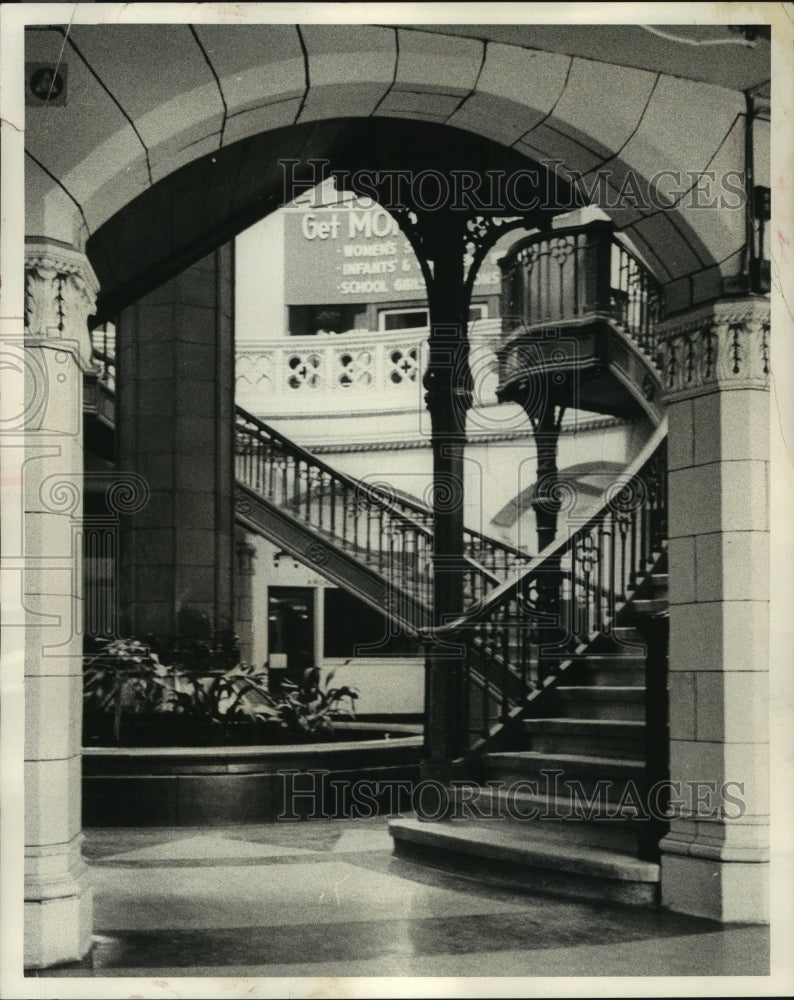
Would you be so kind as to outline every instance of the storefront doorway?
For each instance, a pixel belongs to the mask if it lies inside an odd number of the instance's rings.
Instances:
[[[314,645],[315,623],[315,612],[314,589],[309,587],[270,587],[268,591],[268,647],[270,656],[269,671],[271,689],[278,690],[284,679],[299,683],[305,670],[315,666]]]

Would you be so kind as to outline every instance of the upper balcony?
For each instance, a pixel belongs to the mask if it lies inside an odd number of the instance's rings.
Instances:
[[[655,364],[657,324],[662,315],[663,299],[661,288],[634,250],[613,229],[612,222],[600,220],[528,236],[515,244],[502,260],[502,331],[499,358],[499,398],[506,400],[525,400],[528,390],[536,399],[542,383],[542,396],[569,407],[629,417],[642,410],[657,423],[662,414],[662,387]]]
[[[240,342],[236,351],[236,396],[238,404],[256,414],[274,417],[316,414],[348,414],[413,412],[424,407],[423,375],[427,361],[427,344],[429,332],[425,327],[397,331],[379,332],[353,330],[346,333]],[[472,362],[495,370],[501,323],[499,319],[472,322],[470,330]],[[484,387],[482,406],[495,402],[495,376]]]
[[[349,442],[390,441],[430,433],[422,380],[427,363],[428,328],[414,328],[395,331],[352,330],[345,333],[309,336],[292,336],[237,342],[235,368],[235,400],[239,406],[304,441],[320,445],[343,439]],[[469,329],[471,365],[475,375],[475,406],[500,415],[496,429],[505,430],[504,408],[497,405],[497,353],[502,321],[494,318],[473,320]],[[86,388],[86,411],[95,414],[112,428],[115,384],[115,333],[106,327],[93,330],[92,339],[97,372]],[[472,424],[472,434],[493,432],[493,420]]]

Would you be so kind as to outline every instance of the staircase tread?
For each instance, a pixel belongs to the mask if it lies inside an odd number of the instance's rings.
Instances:
[[[586,651],[579,653],[568,653],[562,654],[559,658],[563,663],[572,660],[580,660],[601,662],[604,661],[614,661],[618,662],[623,661],[634,663],[640,663],[644,665],[645,661],[645,655],[641,653],[634,653],[630,654],[622,653],[592,653]]]
[[[388,828],[392,836],[434,846],[453,845],[462,852],[536,867],[543,866],[563,872],[597,875],[623,881],[658,882],[660,866],[652,862],[643,861],[627,851],[617,848],[611,849],[565,840],[550,829],[541,831],[533,828],[540,824],[509,825],[500,820],[442,820],[429,822],[406,818],[391,821]]]
[[[615,768],[644,773],[645,768],[644,761],[636,760],[579,754],[548,753],[540,751],[525,750],[527,751],[512,751],[492,752],[485,755],[486,763],[536,763],[540,761],[549,761],[560,765],[564,764],[583,765],[588,768],[592,767]]]
[[[645,697],[645,688],[638,685],[629,686],[625,685],[617,685],[606,687],[597,687],[590,685],[558,685],[555,690],[559,693],[572,694],[578,696],[609,699],[617,696],[624,697],[630,697],[634,694],[638,697]]]
[[[639,720],[605,719],[575,718],[571,717],[549,717],[547,718],[534,718],[525,720],[525,726],[533,728],[537,726],[544,728],[558,726],[563,728],[606,729],[615,727],[629,731],[639,732],[645,728],[646,722]]]
[[[490,800],[505,801],[509,793],[510,802],[535,806],[552,813],[543,817],[544,828],[549,824],[555,822],[562,826],[574,828],[580,823],[589,822],[578,815],[572,818],[571,813],[574,802],[578,810],[584,810],[584,804],[572,795],[549,795],[526,791],[520,791],[510,786],[506,788],[484,785],[478,787],[478,792],[473,801],[477,801],[481,796]],[[630,825],[637,817],[637,810],[624,803],[621,812],[611,812],[607,816],[599,815],[588,821],[602,826],[607,830],[617,827],[623,829]],[[529,821],[528,817],[519,815],[501,821],[524,823]],[[608,806],[614,810],[617,804],[614,800],[607,799]],[[473,799],[465,798],[466,804],[470,803]],[[460,789],[459,795],[463,799],[464,793]],[[451,792],[458,793],[454,786]]]

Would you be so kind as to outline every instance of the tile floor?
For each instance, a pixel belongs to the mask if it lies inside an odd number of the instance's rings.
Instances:
[[[94,949],[83,965],[46,971],[41,977],[128,977],[501,976],[765,976],[769,969],[768,928],[731,927],[661,911],[569,901],[488,887],[393,857],[384,819],[287,823],[211,829],[86,830],[85,852],[94,885]]]

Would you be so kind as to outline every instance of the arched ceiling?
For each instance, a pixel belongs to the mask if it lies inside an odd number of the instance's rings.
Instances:
[[[169,214],[174,225],[184,225],[201,191],[173,190],[177,170],[195,164],[188,185],[211,184],[212,162],[243,166],[243,151],[232,152],[239,142],[270,134],[271,161],[290,146],[282,129],[341,118],[408,119],[483,137],[534,161],[549,161],[563,178],[578,170],[589,185],[600,170],[608,173],[606,193],[613,204],[632,179],[645,186],[660,169],[677,171],[683,179],[672,210],[631,201],[603,206],[667,285],[668,299],[681,304],[718,294],[721,277],[737,272],[746,233],[743,210],[692,208],[686,192],[698,171],[710,170],[718,176],[744,167],[745,87],[761,87],[769,75],[769,45],[761,38],[750,47],[715,27],[721,46],[683,45],[637,27],[459,26],[421,28],[369,25],[78,25],[29,29],[26,61],[55,65],[61,54],[68,71],[66,102],[27,107],[27,233],[82,245],[141,195],[156,199],[161,180],[179,203]],[[710,40],[699,30],[675,28],[693,42]],[[227,235],[243,220],[228,210]]]
[[[413,176],[429,169],[448,175],[453,168],[479,175],[495,170],[505,176],[532,169],[540,176],[542,170],[514,150],[461,130],[403,119],[353,118],[309,123],[277,129],[249,137],[192,162],[163,178],[110,218],[88,240],[86,249],[100,282],[100,312],[109,316],[289,200],[285,185],[297,180],[294,194],[314,188],[320,176],[320,160],[329,163],[328,169],[350,176],[364,168],[370,176],[387,171]],[[542,226],[561,208],[533,211],[530,224]],[[568,207],[572,197],[566,185],[558,184],[558,195]],[[390,208],[388,183],[381,203]],[[283,161],[294,161],[296,165],[282,168]]]

